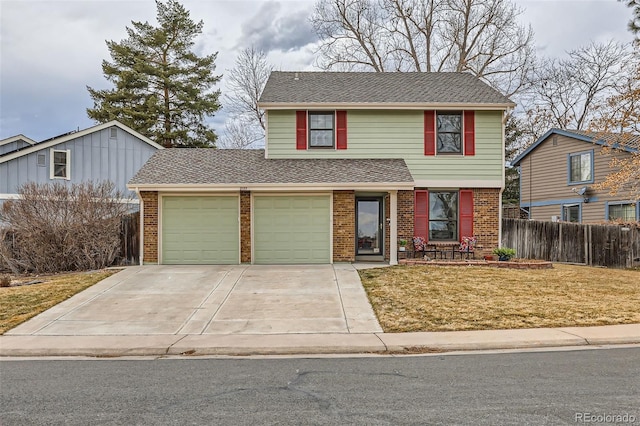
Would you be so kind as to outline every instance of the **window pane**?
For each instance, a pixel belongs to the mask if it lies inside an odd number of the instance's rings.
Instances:
[[[54,152],[54,163],[57,164],[66,164],[66,152]]]
[[[310,146],[315,147],[329,147],[333,146],[333,134],[334,134],[333,130],[311,130],[310,133]]]
[[[622,204],[618,205],[609,205],[609,220],[636,221],[635,208],[635,204]]]
[[[457,223],[453,222],[435,221],[429,221],[429,240],[433,241],[444,240],[457,240]]]
[[[581,155],[581,179],[582,181],[586,181],[591,180],[591,157],[590,153],[586,153]]]
[[[461,135],[453,133],[440,133],[437,135],[438,143],[437,151],[441,153],[461,153]]]
[[[54,169],[54,177],[58,177],[67,178],[67,171],[66,173],[67,166],[67,152],[53,151]]]
[[[458,230],[458,192],[429,192],[429,240],[457,240]]]
[[[571,206],[564,206],[563,211],[563,220],[569,222],[579,223],[580,221],[579,215],[580,209],[578,205],[575,205]]]
[[[311,113],[309,115],[310,129],[333,129],[333,113],[329,114],[319,114]]]
[[[437,132],[448,132],[461,133],[461,114],[437,114]]]
[[[591,153],[583,153],[585,154],[573,155],[570,158],[570,182],[581,182],[588,181],[592,180],[591,159]]]

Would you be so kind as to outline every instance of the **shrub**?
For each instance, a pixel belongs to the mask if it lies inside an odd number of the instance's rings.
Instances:
[[[1,276],[0,277],[0,287],[10,287],[11,281],[10,277],[7,275],[3,275]]]
[[[127,212],[127,204],[121,202],[122,195],[111,182],[95,183],[91,182],[69,185],[57,182],[52,184],[37,184],[30,181],[19,188],[20,199],[5,201],[0,212],[0,221],[4,221],[7,226],[1,240],[0,256],[12,271],[20,270],[39,273],[63,271],[99,269],[111,265],[119,251],[121,219]]]
[[[493,250],[493,253],[498,256],[500,260],[508,260],[515,256],[516,254],[516,250],[512,248],[500,247],[502,248],[497,248]]]

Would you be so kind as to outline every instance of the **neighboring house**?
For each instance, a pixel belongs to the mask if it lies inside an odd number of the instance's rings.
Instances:
[[[131,197],[134,203],[139,203],[134,194],[127,189],[126,184],[140,168],[161,146],[126,126],[116,121],[110,121],[87,129],[58,136],[38,143],[21,135],[0,141],[0,205],[4,200],[18,198],[18,187],[27,182],[45,183],[58,182],[70,184],[88,181],[111,180],[126,198]]]
[[[629,193],[613,196],[605,190],[595,190],[593,185],[602,182],[611,171],[609,166],[612,156],[629,157],[640,148],[640,136],[630,136],[618,150],[609,150],[611,154],[603,155],[601,151],[603,146],[613,146],[620,141],[620,134],[596,134],[584,131],[551,129],[540,138],[515,159],[512,164],[520,168],[520,207],[529,211],[529,219],[575,222],[582,223],[614,220],[627,222],[640,220],[640,203],[629,198]]]
[[[0,140],[0,155],[3,155],[7,153],[30,147],[36,144],[37,142],[33,140],[22,135],[17,135],[6,139]]]
[[[486,252],[500,245],[500,198],[504,180],[504,122],[506,110],[514,106],[510,100],[468,73],[382,73],[272,72],[258,104],[266,113],[267,130],[264,150],[167,149],[156,153],[129,183],[129,188],[141,193],[143,218],[141,262],[151,263],[324,263],[375,260],[397,263],[397,240],[421,236],[430,241],[457,243],[461,237],[475,235]]]

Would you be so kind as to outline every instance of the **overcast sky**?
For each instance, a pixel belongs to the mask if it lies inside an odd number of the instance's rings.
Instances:
[[[0,0],[0,140],[20,133],[38,141],[73,130],[86,128],[96,124],[86,115],[86,108],[93,106],[85,86],[101,89],[111,88],[101,73],[101,61],[109,58],[105,40],[120,41],[126,37],[125,27],[132,21],[148,21],[155,25],[156,6],[154,0],[39,0]],[[239,50],[252,44],[268,52],[268,60],[281,70],[313,70],[315,37],[308,20],[314,5],[314,0],[246,1],[182,0],[193,20],[204,20],[204,31],[197,43],[197,52],[204,54],[218,52],[217,71],[221,74],[232,67]],[[540,55],[559,56],[592,40],[605,42],[611,39],[626,42],[633,39],[625,27],[631,15],[630,9],[615,0],[515,0],[525,10],[522,21],[533,26],[538,51]],[[221,110],[212,121],[219,134],[223,127],[224,114]],[[219,87],[224,92],[224,79]]]

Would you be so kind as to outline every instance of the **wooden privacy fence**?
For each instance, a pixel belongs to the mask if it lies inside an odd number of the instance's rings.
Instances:
[[[120,255],[116,259],[114,263],[119,265],[136,264],[139,262],[139,233],[140,213],[136,212],[123,217],[120,237],[121,243]]]
[[[603,225],[580,224],[561,222],[548,222],[503,218],[502,223],[502,246],[516,249],[517,257],[545,260],[555,262],[580,263],[588,265],[618,268],[626,268],[636,266],[640,260],[640,230],[637,226]]]

